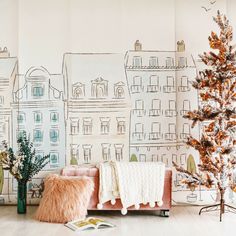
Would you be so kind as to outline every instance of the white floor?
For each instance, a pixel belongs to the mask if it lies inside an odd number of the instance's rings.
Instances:
[[[215,213],[206,213],[200,216],[198,214],[199,207],[173,207],[169,218],[158,217],[156,212],[130,212],[127,216],[123,216],[118,212],[90,212],[89,216],[98,216],[111,222],[117,226],[115,228],[89,231],[85,231],[78,233],[72,231],[61,224],[55,224],[43,223],[33,220],[33,217],[36,207],[28,207],[28,213],[25,215],[16,215],[16,207],[12,206],[0,206],[0,236],[59,236],[86,235],[96,236],[100,235],[105,236],[186,236],[201,236],[199,235],[214,236],[235,235],[236,227],[235,228],[236,216],[230,213],[225,214],[223,222],[219,223],[219,216]]]

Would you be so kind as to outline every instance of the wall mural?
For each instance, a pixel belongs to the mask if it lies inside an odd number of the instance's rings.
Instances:
[[[37,203],[42,194],[44,187],[43,178],[50,172],[59,172],[62,167],[68,164],[77,164],[112,160],[121,161],[163,161],[169,169],[173,160],[179,164],[186,167],[192,172],[196,172],[196,167],[198,160],[196,153],[185,145],[185,140],[189,134],[199,135],[199,126],[192,130],[188,121],[182,118],[186,112],[198,106],[198,96],[191,86],[191,81],[196,75],[196,61],[185,50],[184,40],[177,42],[177,51],[168,51],[142,50],[142,44],[137,40],[134,44],[134,50],[128,51],[124,54],[98,53],[64,53],[61,74],[53,74],[43,67],[30,67],[25,75],[18,74],[18,58],[12,57],[6,47],[0,51],[0,141],[6,140],[16,150],[16,141],[18,136],[25,132],[29,134],[34,144],[38,157],[50,153],[50,162],[38,176],[30,181],[28,187],[29,203]],[[181,185],[181,175],[174,172],[173,177],[174,202],[183,202],[196,203],[201,202],[206,191],[205,189],[187,189]],[[8,173],[3,171],[0,161],[0,204],[16,202],[16,183]],[[215,199],[214,191],[208,197]]]

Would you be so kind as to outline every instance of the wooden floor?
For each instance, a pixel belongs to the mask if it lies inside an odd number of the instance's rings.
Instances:
[[[199,207],[183,207],[177,206],[172,208],[171,213],[169,218],[158,217],[156,212],[130,212],[127,216],[123,216],[118,212],[90,212],[89,216],[97,216],[107,220],[116,225],[116,228],[89,231],[85,231],[80,233],[75,233],[61,224],[55,224],[43,223],[33,220],[33,217],[36,207],[29,207],[27,215],[16,215],[16,207],[12,206],[0,206],[0,236],[55,236],[90,235],[95,236],[99,235],[106,236],[181,236],[202,236],[215,236],[236,235],[236,215],[229,213],[225,214],[223,222],[219,223],[219,216],[215,213],[206,213],[200,217],[198,214]]]

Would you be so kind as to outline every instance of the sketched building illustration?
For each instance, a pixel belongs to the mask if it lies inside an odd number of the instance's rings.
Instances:
[[[183,41],[177,43],[177,51],[156,51],[142,50],[142,44],[137,40],[134,46],[134,50],[126,52],[125,63],[132,103],[130,141],[130,153],[136,156],[138,161],[161,161],[165,162],[167,166],[172,166],[172,159],[180,164],[185,165],[188,156],[184,142],[191,131],[189,122],[182,118],[185,113],[191,109],[191,104],[197,106],[197,95],[195,96],[194,92],[190,84],[190,79],[194,79],[196,75],[196,68],[190,55],[185,52],[185,46]],[[193,99],[196,97],[196,101]]]
[[[6,47],[2,50],[0,47],[0,142],[1,144],[3,140],[5,140],[10,143],[11,143],[11,136],[12,138],[11,131],[11,104],[12,100],[11,89],[13,85],[13,82],[17,73],[18,73],[18,61],[16,57],[10,57],[10,54]]]
[[[0,52],[0,87],[0,140],[7,139],[13,148],[17,149],[17,137],[25,131],[30,137],[35,145],[37,157],[50,153],[50,162],[42,172],[32,180],[31,185],[40,185],[43,177],[49,172],[57,171],[67,164],[84,163],[114,160],[119,161],[135,160],[140,161],[163,161],[170,168],[172,160],[185,167],[190,157],[194,161],[195,153],[186,147],[184,142],[189,134],[198,134],[198,128],[192,130],[188,121],[181,117],[187,112],[198,106],[198,96],[191,86],[189,81],[196,76],[196,68],[190,55],[185,52],[185,46],[183,41],[178,42],[176,51],[153,51],[143,50],[140,42],[136,41],[134,50],[128,51],[125,56],[121,54],[97,53],[64,53],[61,74],[51,74],[43,67],[31,67],[25,75],[18,75],[18,69],[17,58],[10,58],[7,49]],[[11,177],[5,179],[3,191],[4,199],[14,202],[16,190],[16,185]],[[174,191],[181,194],[180,178],[177,173],[173,174]],[[33,196],[29,202],[36,203],[37,199]]]
[[[18,81],[19,87],[14,87],[12,108],[13,118],[12,131],[13,129],[13,148],[17,150],[17,137],[24,132],[30,135],[36,149],[36,156],[40,158],[43,155],[50,154],[50,163],[45,168],[45,170],[53,170],[65,166],[65,129],[64,114],[63,89],[63,80],[62,75],[56,74],[50,74],[45,68],[41,67],[37,68],[33,67],[26,72],[25,76],[17,75],[16,80]]]
[[[66,144],[67,156],[72,160],[79,162],[90,162],[114,160],[120,161],[125,160],[129,160],[129,134],[130,112],[130,101],[124,65],[124,58],[122,54],[79,54],[65,53],[63,61],[63,72],[65,88],[66,120]]]

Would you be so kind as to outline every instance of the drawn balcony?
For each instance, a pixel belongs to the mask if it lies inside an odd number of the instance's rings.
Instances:
[[[187,115],[187,113],[191,110],[187,110],[184,109],[180,110],[180,115],[182,116]]]
[[[190,91],[190,87],[188,86],[179,86],[178,89],[179,92],[186,92]]]
[[[150,132],[149,135],[149,140],[157,140],[162,139],[162,135],[161,132]]]
[[[165,140],[171,141],[175,141],[177,138],[177,137],[176,133],[172,132],[174,133],[170,132],[172,133],[168,132],[170,133],[165,133]]]
[[[141,85],[131,85],[130,89],[131,91],[131,93],[141,93],[143,90],[143,86]]]
[[[148,85],[147,88],[147,92],[150,93],[160,92],[160,86],[156,85]]]
[[[134,139],[138,141],[140,141],[144,140],[145,136],[143,132],[140,132],[136,131],[135,133],[134,131],[132,135],[133,139]]]
[[[184,140],[188,140],[186,139],[190,136],[190,132],[185,133],[183,132],[181,133],[180,134],[180,139]]]
[[[175,93],[176,91],[176,87],[174,86],[164,85],[163,88],[163,92],[166,93]]]
[[[180,134],[180,139],[185,140],[190,136],[190,124],[186,123],[184,123],[182,128],[182,132]]]
[[[146,112],[144,109],[140,109],[136,108],[134,109],[133,110],[133,114],[134,114],[139,117],[145,116]]]
[[[150,109],[149,112],[149,116],[160,116],[162,114],[162,110],[160,109]]]
[[[165,110],[165,116],[168,117],[173,117],[177,116],[177,111],[174,109],[169,109]]]

